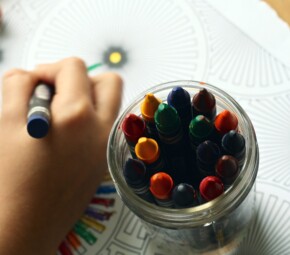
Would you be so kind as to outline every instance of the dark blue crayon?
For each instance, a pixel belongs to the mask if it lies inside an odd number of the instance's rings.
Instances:
[[[220,149],[217,144],[209,140],[208,140],[198,145],[196,152],[197,156],[197,163],[198,169],[200,174],[204,177],[215,174],[215,165],[221,154]]]
[[[175,108],[164,103],[161,103],[155,113],[155,121],[159,137],[168,165],[168,169],[172,169],[169,173],[173,179],[176,184],[187,181],[188,173],[190,171],[188,163],[186,157],[186,148],[189,148],[189,142],[187,147],[186,145],[183,130],[180,119],[177,112]]]
[[[192,207],[198,205],[198,200],[196,192],[193,187],[192,185],[185,183],[181,183],[174,187],[172,194],[172,198],[174,205],[175,208],[185,208]]]
[[[114,185],[102,185],[99,187],[98,188],[96,192],[96,194],[107,194],[116,193],[116,189]]]
[[[147,175],[146,167],[144,163],[140,160],[128,158],[126,162],[123,170],[123,174],[126,181],[128,185],[133,191],[135,194],[139,196],[145,200],[149,202],[154,202],[154,199],[149,189],[149,180],[150,176]]]
[[[51,115],[50,110],[50,105],[53,95],[53,87],[42,83],[37,85],[31,98],[29,103],[29,107],[27,117],[27,130],[29,135],[34,138],[42,138],[46,136],[49,130],[50,124]]]
[[[175,108],[178,113],[182,123],[183,127],[183,131],[184,131],[186,135],[188,132],[188,127],[192,117],[191,102],[191,98],[189,94],[186,90],[181,87],[174,87],[170,93],[168,95],[167,99],[168,105],[169,105]]]
[[[242,167],[243,164],[245,159],[245,139],[242,134],[241,134],[234,130],[231,130],[223,136],[221,144],[222,152],[224,154],[230,155],[234,157],[238,160],[239,164],[239,167]]]

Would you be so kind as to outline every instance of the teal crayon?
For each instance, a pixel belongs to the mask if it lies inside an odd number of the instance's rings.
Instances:
[[[197,115],[196,117],[192,119],[189,125],[189,136],[192,149],[196,150],[196,148],[198,145],[206,140],[211,140],[211,137],[213,133],[214,129],[213,123],[207,118],[203,115]]]
[[[90,231],[88,229],[87,225],[81,220],[80,220],[74,225],[73,229],[77,234],[78,235],[84,239],[88,244],[92,245],[97,242],[97,237]]]
[[[183,182],[187,180],[187,173],[189,169],[188,163],[186,159],[186,145],[182,126],[180,118],[176,109],[169,105],[161,102],[154,116],[157,129],[161,145],[162,148],[166,157],[166,161],[168,165],[168,169],[173,169],[168,172],[172,177],[176,184]]]

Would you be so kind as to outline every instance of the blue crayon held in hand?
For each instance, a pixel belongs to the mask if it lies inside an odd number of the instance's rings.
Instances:
[[[198,205],[198,200],[196,192],[193,187],[192,185],[185,183],[181,183],[174,187],[172,194],[172,198],[174,205],[175,208],[187,208],[192,207]]]
[[[183,131],[184,131],[186,135],[188,132],[188,127],[192,117],[191,102],[191,98],[189,94],[186,90],[181,87],[174,87],[170,93],[168,94],[167,99],[168,105],[169,105],[175,108],[179,115],[183,127]]]
[[[242,134],[241,134],[234,130],[231,130],[223,136],[221,143],[221,146],[223,154],[231,155],[237,159],[239,163],[239,167],[242,167],[243,164],[245,159],[245,139]]]
[[[146,168],[145,164],[141,161],[136,159],[132,159],[130,157],[126,162],[124,166],[123,173],[125,179],[128,185],[133,191],[134,193],[142,198],[147,201],[152,203],[154,202],[154,198],[151,193],[149,189],[149,178],[151,177],[146,174]]]
[[[184,137],[183,130],[179,116],[175,108],[164,103],[161,103],[155,113],[155,121],[158,132],[159,137],[161,144],[161,148],[163,149],[169,169],[171,169],[171,172],[169,172],[176,184],[186,181],[188,176],[187,172],[189,168],[186,158],[187,148]]]
[[[46,136],[49,130],[50,124],[51,115],[50,110],[50,105],[53,95],[53,87],[42,83],[36,86],[33,94],[29,103],[29,107],[27,117],[27,130],[29,135],[34,138],[42,138]]]

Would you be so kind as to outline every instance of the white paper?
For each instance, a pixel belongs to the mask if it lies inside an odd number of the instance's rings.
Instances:
[[[138,1],[120,0],[59,0],[43,1],[33,0],[11,1],[6,0],[0,3],[3,4],[5,29],[0,39],[0,48],[3,52],[3,59],[0,65],[0,74],[11,67],[32,68],[38,63],[51,62],[70,56],[82,57],[88,65],[101,61],[104,53],[110,46],[120,46],[128,52],[128,61],[121,69],[113,69],[106,65],[92,72],[96,74],[106,71],[116,71],[123,77],[125,86],[123,101],[123,108],[131,102],[135,96],[146,89],[162,82],[183,79],[191,79],[208,82],[228,92],[239,102],[249,115],[256,129],[260,150],[260,166],[257,181],[257,216],[242,246],[242,254],[284,255],[289,253],[290,233],[289,219],[290,187],[289,154],[289,131],[290,122],[288,117],[290,84],[288,29],[264,3],[253,1],[210,1],[211,5],[202,0],[142,0]],[[98,238],[97,244],[90,246],[82,239],[82,244],[87,250],[85,255],[99,254],[104,255],[118,254],[169,255],[161,245],[154,244],[147,236],[143,225],[123,204],[115,193],[106,196],[115,199],[115,204],[107,208],[98,204],[93,207],[115,212],[109,220],[101,223],[107,228],[101,233],[91,230]],[[239,7],[239,12],[232,12],[234,7],[233,2]],[[242,15],[246,10],[248,15]]]
[[[238,28],[242,30],[245,34],[249,36],[262,47],[290,68],[290,29],[288,24],[279,17],[277,15],[275,11],[266,3],[260,0],[207,0],[209,3]]]

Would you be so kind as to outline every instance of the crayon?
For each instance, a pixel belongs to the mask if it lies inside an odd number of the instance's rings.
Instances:
[[[29,105],[27,117],[27,131],[30,136],[34,138],[42,138],[46,136],[49,130],[50,124],[51,115],[50,110],[50,105],[53,95],[53,87],[42,83],[35,87],[33,94],[30,100]]]
[[[197,115],[196,117],[191,120],[189,127],[189,135],[191,146],[194,150],[195,150],[198,145],[206,140],[210,140],[211,136],[213,133],[214,128],[212,122],[210,122],[210,120],[203,115]]]
[[[93,197],[90,203],[93,204],[104,205],[102,206],[109,207],[113,207],[115,203],[115,199],[113,198],[109,198],[97,197]]]
[[[108,212],[97,208],[89,207],[91,206],[87,207],[85,211],[85,215],[89,215],[88,216],[93,218],[97,220],[104,221],[105,221],[109,220],[114,213],[115,212]]]
[[[173,199],[172,201],[171,195],[174,185],[173,179],[168,174],[163,172],[161,172],[154,174],[150,179],[150,190],[154,197],[157,204],[163,207],[167,207],[169,208],[173,207]]]
[[[87,226],[95,230],[100,233],[101,233],[106,229],[105,225],[104,225],[97,221],[93,218],[86,215],[82,216],[82,217],[80,221],[86,225]]]
[[[164,161],[161,156],[159,146],[157,142],[154,139],[150,138],[142,137],[140,138],[139,138],[138,142],[135,147],[135,153],[138,159],[144,162],[146,166],[148,176],[151,176],[156,173],[164,170],[165,165]]]
[[[130,113],[128,114],[127,114],[121,126],[123,132],[125,136],[126,141],[129,147],[130,152],[133,158],[136,158],[135,150],[135,146],[137,143],[139,138],[145,136],[146,136],[146,126],[144,120],[140,117],[134,114]]]
[[[219,177],[213,176],[207,176],[202,180],[200,184],[199,189],[200,194],[201,202],[207,202],[212,200],[221,195],[224,191],[224,186],[222,182]]]
[[[149,202],[154,202],[154,199],[149,189],[149,178],[152,176],[148,176],[145,164],[140,160],[128,158],[124,166],[123,173],[125,179],[128,185],[133,191],[135,194],[139,196],[145,200]]]
[[[187,135],[188,131],[188,127],[192,117],[191,100],[189,93],[184,89],[181,87],[174,87],[167,97],[167,104],[175,108],[179,115],[183,128],[184,133]]]
[[[193,96],[191,104],[192,104],[192,116],[193,118],[198,115],[203,115],[209,119],[211,121],[213,121],[216,115],[216,101],[214,95],[206,89],[204,88],[197,93]]]
[[[239,167],[242,167],[243,164],[245,159],[245,139],[242,134],[239,133],[234,130],[231,130],[223,136],[221,144],[222,151],[223,153],[231,155],[237,159],[239,163]]]
[[[215,172],[217,177],[219,177],[222,181],[226,190],[230,185],[234,182],[237,177],[239,173],[239,164],[237,159],[232,156],[228,155],[223,155],[223,156],[219,158],[215,167]]]
[[[210,175],[214,175],[215,173],[215,165],[221,154],[220,150],[217,144],[209,140],[207,140],[202,143],[198,145],[196,152],[197,156],[197,162],[199,173],[204,177]]]
[[[188,147],[184,138],[182,125],[176,109],[169,105],[162,102],[155,113],[155,121],[162,148],[168,164],[168,168],[172,170],[168,172],[174,180],[176,184],[187,180],[189,170],[189,164],[187,160],[186,156],[190,147],[188,142]]]
[[[223,111],[219,113],[216,117],[214,121],[214,125],[217,132],[217,134],[218,134],[222,136],[227,133],[231,130],[236,130],[237,132],[238,126],[238,120],[234,113],[231,112],[227,110],[223,110]]]
[[[83,219],[81,219],[74,225],[73,229],[76,233],[78,235],[84,239],[88,244],[93,245],[95,242],[96,244],[97,239],[93,234],[92,232],[87,229],[87,227],[88,225],[83,222]]]
[[[72,231],[70,231],[67,236],[66,238],[67,240],[74,249],[78,254],[83,254],[87,251],[86,249],[81,243],[79,239],[76,234]]]
[[[73,254],[69,247],[65,241],[62,241],[58,248],[60,253],[63,255],[73,255]]]
[[[173,203],[175,208],[185,208],[192,207],[198,205],[198,201],[196,192],[193,187],[192,185],[185,183],[180,183],[173,189],[172,196]]]
[[[154,94],[151,93],[147,93],[149,94],[145,95],[144,99],[141,104],[140,108],[141,110],[141,114],[146,124],[147,132],[150,138],[152,138],[157,141],[158,141],[158,134],[155,123],[154,116],[155,112],[162,101],[161,99],[155,97]]]
[[[99,186],[96,192],[96,194],[109,194],[116,193],[116,189],[114,185],[103,185]]]

